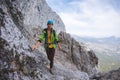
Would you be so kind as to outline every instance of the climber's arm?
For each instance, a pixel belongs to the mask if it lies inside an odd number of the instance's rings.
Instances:
[[[61,47],[59,42],[58,41],[58,47],[60,51],[61,49]]]
[[[38,40],[36,44],[32,46],[32,50],[37,49],[40,44],[40,42]]]
[[[57,34],[54,35],[56,35],[56,39],[59,50],[61,50],[60,42]]]
[[[46,32],[42,31],[42,34],[41,34],[39,39],[36,44],[32,46],[32,50],[37,49],[41,42],[42,42],[44,38],[44,33]]]

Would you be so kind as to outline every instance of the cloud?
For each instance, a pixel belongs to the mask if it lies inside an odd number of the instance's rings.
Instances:
[[[83,36],[102,37],[111,36],[113,36],[112,35],[120,37],[120,8],[118,4],[113,3],[113,1],[109,0],[78,0],[72,0],[68,1],[62,0],[59,1],[55,0],[51,0],[54,2],[49,5],[54,7],[51,7],[58,12],[58,13],[62,19],[66,26],[67,32],[69,33],[78,35]],[[119,0],[114,0],[117,1]],[[50,0],[49,1],[48,2],[48,4]],[[116,3],[119,3],[120,1],[119,2]]]

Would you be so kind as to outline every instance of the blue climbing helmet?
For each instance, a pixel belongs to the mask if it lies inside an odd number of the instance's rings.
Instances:
[[[52,24],[52,26],[54,21],[53,20],[48,20],[47,25]]]

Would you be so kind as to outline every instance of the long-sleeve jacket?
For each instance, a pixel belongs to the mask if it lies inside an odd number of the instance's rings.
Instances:
[[[57,35],[55,30],[53,29],[51,29],[51,35],[50,33],[51,39],[51,41],[50,39],[51,43],[48,43],[48,37],[47,28],[45,28],[42,32],[42,34],[40,36],[38,41],[42,42],[45,38],[45,44],[44,45],[46,49],[49,45],[52,45],[54,49],[55,47],[56,49],[56,44],[59,42],[58,35]]]

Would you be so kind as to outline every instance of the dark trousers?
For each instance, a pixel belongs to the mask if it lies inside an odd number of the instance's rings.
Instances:
[[[47,56],[50,62],[50,68],[52,68],[54,63],[54,61],[55,49],[53,48],[47,48],[46,50]]]

